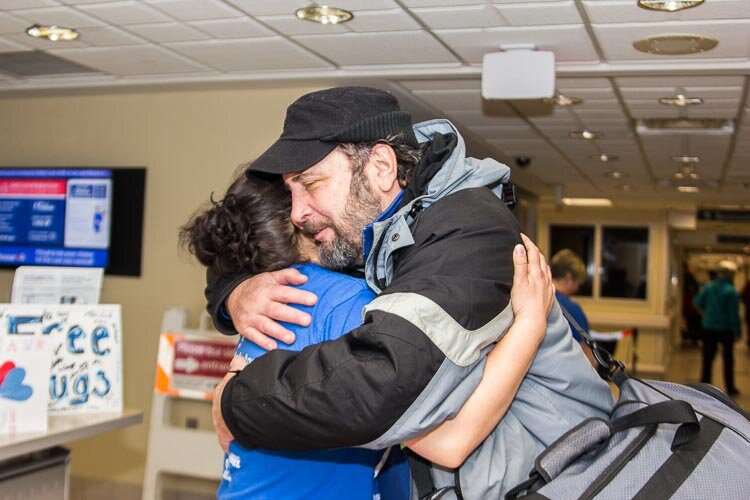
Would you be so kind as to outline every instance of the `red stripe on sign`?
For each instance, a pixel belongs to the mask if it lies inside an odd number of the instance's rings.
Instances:
[[[65,196],[66,192],[66,180],[39,180],[35,179],[25,180],[9,179],[7,180],[0,180],[0,195],[10,196],[15,195],[60,195]]]

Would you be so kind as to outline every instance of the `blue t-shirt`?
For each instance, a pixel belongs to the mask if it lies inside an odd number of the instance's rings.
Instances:
[[[371,500],[378,489],[373,480],[374,470],[383,455],[382,451],[352,448],[344,449],[295,452],[255,449],[249,451],[233,440],[225,457],[222,481],[217,492],[218,499],[351,499]],[[297,335],[294,343],[282,348],[297,351],[310,345],[337,338],[362,324],[362,308],[374,299],[375,295],[366,285],[364,280],[333,272],[317,265],[308,263],[293,266],[309,278],[300,288],[316,294],[318,299],[314,306],[292,305],[313,317],[310,327],[288,324],[283,325]],[[236,352],[250,361],[268,352],[243,338],[239,343]],[[408,489],[408,467],[402,462],[395,474],[404,479],[402,490]],[[394,498],[383,490],[382,499]],[[409,494],[405,491],[399,497],[406,498]]]
[[[558,302],[570,315],[587,334],[589,331],[589,324],[587,318],[579,304],[578,304],[563,294],[555,290],[555,295]],[[583,339],[573,324],[569,322],[572,334],[576,341],[581,342]]]

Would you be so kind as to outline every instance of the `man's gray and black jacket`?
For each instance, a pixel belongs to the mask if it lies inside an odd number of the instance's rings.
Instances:
[[[509,169],[495,161],[466,158],[463,139],[448,120],[433,120],[414,126],[418,140],[432,142],[415,172],[399,211],[385,221],[374,223],[374,246],[366,258],[365,273],[369,285],[380,294],[364,311],[364,324],[339,339],[311,346],[300,352],[275,350],[254,361],[227,385],[222,398],[222,412],[231,433],[245,447],[298,450],[361,446],[379,449],[414,438],[456,414],[481,379],[487,352],[514,321],[509,297],[513,274],[512,250],[520,241],[518,222],[487,185],[509,182]],[[528,476],[536,456],[550,443],[584,418],[607,416],[613,403],[608,386],[598,377],[573,338],[557,304],[549,317],[547,335],[509,410],[495,430],[464,463],[457,472],[434,466],[430,471],[436,487],[457,485],[459,489],[441,498],[496,498]],[[209,277],[209,309],[221,330],[232,333],[231,323],[218,312],[221,304],[241,278]]]

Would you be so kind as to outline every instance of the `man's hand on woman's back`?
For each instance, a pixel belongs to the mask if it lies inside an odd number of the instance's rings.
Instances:
[[[271,350],[278,346],[274,339],[289,344],[295,341],[294,334],[279,324],[280,321],[305,326],[309,325],[311,320],[310,315],[288,305],[295,304],[313,306],[318,299],[315,294],[294,287],[306,282],[308,278],[294,268],[288,268],[282,270],[259,274],[248,279],[238,285],[227,298],[225,305],[236,329],[243,337],[263,348]]]

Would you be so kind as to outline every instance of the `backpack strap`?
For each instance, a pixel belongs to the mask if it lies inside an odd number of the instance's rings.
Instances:
[[[458,498],[461,499],[456,486],[449,486],[436,488],[432,474],[432,463],[409,449],[405,448],[406,454],[409,461],[409,465],[412,479],[416,488],[419,500],[437,500],[450,491],[456,492]]]
[[[588,332],[587,333],[561,304],[560,308],[564,316],[569,323],[584,340],[584,341],[591,349],[595,359],[603,371],[607,379],[613,382],[619,387],[628,377],[625,371],[625,367],[623,363],[616,359],[593,339]]]
[[[673,451],[691,441],[698,435],[701,427],[694,409],[688,402],[679,400],[668,400],[646,406],[636,411],[611,421],[610,425],[612,434],[634,427],[640,427],[655,424],[681,424],[678,428],[673,439],[671,447]]]

